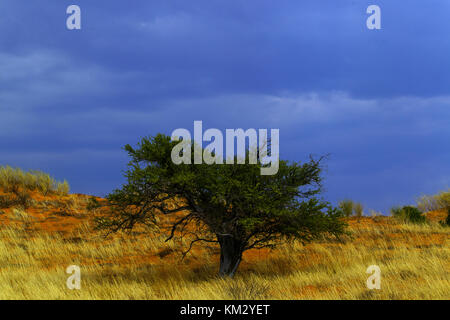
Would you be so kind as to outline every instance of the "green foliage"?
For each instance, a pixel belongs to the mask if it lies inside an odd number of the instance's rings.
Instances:
[[[402,213],[401,212],[402,209],[403,208],[395,206],[397,207],[392,207],[390,210],[392,216],[396,217],[400,217]]]
[[[393,216],[399,219],[404,222],[417,223],[423,223],[427,220],[426,219],[418,208],[411,206],[405,206],[403,207],[395,207],[391,209],[391,212]]]
[[[175,165],[171,158],[172,149],[178,142],[171,141],[170,137],[160,134],[156,136],[142,139],[136,149],[128,145],[124,147],[131,158],[129,169],[126,173],[127,183],[107,196],[108,205],[110,209],[109,216],[97,220],[97,226],[113,232],[132,229],[138,223],[157,227],[157,215],[174,213],[184,211],[185,215],[173,223],[169,240],[177,231],[182,232],[189,228],[196,231],[191,233],[194,237],[192,244],[198,241],[215,242],[220,244],[222,249],[226,248],[236,252],[236,265],[238,264],[243,251],[253,248],[272,247],[283,240],[296,239],[306,242],[314,240],[326,234],[337,236],[345,233],[345,224],[341,219],[342,210],[332,209],[329,204],[316,197],[321,191],[321,160],[310,159],[307,163],[291,163],[280,160],[278,173],[272,176],[262,175],[260,170],[263,165],[259,160],[257,164],[239,164],[227,165],[215,164]],[[226,272],[233,274],[235,269],[231,268]],[[228,250],[222,250],[223,255],[227,255]]]
[[[362,204],[363,203],[356,202],[352,200],[348,199],[344,200],[343,200],[338,203],[338,207],[342,210],[343,214],[345,217],[349,217],[353,215],[359,218],[362,217],[364,208]]]
[[[342,211],[344,215],[344,216],[349,217],[352,215],[354,206],[354,202],[351,200],[343,200],[339,202],[338,206]]]
[[[28,171],[26,172],[18,168],[13,168],[9,166],[0,167],[0,188],[7,193],[13,193],[19,195],[20,192],[29,191],[37,191],[44,195],[47,195],[51,193],[55,193],[61,195],[66,195],[69,193],[70,189],[69,185],[67,181],[59,182],[47,174],[39,171]]]

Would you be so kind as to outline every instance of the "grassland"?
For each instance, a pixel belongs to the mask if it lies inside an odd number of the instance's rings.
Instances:
[[[431,213],[428,224],[414,225],[401,223],[391,217],[378,217],[348,218],[348,224],[352,235],[341,240],[325,240],[306,245],[296,242],[285,244],[274,250],[247,251],[238,273],[232,281],[216,277],[219,255],[218,247],[200,245],[182,261],[180,254],[186,245],[180,238],[166,243],[164,235],[141,229],[127,235],[119,235],[105,239],[103,235],[93,230],[90,214],[86,209],[89,197],[81,195],[41,195],[33,192],[28,208],[16,207],[0,209],[0,299],[450,299],[450,251],[449,242],[450,228],[439,225],[435,220],[442,219],[444,213]],[[381,269],[381,290],[368,290],[366,286],[367,277],[366,270],[369,265],[378,265]],[[66,286],[66,281],[69,276],[65,271],[69,265],[78,265],[81,269],[81,290],[69,290]],[[0,196],[8,195],[0,192]]]

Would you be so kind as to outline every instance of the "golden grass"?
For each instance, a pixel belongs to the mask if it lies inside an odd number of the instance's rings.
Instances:
[[[59,182],[49,175],[40,171],[24,171],[19,168],[13,168],[9,166],[0,166],[0,188],[6,191],[16,193],[30,191],[39,191],[42,195],[47,195],[51,193],[55,193],[61,195],[69,195],[70,187],[67,181]]]
[[[12,209],[3,213],[5,223],[0,226],[0,299],[450,299],[450,253],[449,242],[450,228],[435,223],[423,225],[400,224],[393,219],[385,217],[353,219],[349,220],[352,237],[339,242],[326,240],[304,246],[297,242],[283,245],[275,250],[249,251],[244,256],[244,260],[234,280],[221,279],[216,276],[218,265],[218,249],[213,246],[199,246],[182,261],[179,254],[183,245],[179,240],[165,243],[163,236],[137,232],[132,236],[115,237],[106,240],[93,231],[85,214],[77,218],[60,216],[54,221],[59,228],[49,226],[50,213]],[[381,290],[367,290],[366,285],[366,268],[371,265],[378,265],[381,269]],[[68,290],[65,284],[69,275],[64,272],[69,265],[81,266],[81,290]],[[73,202],[71,206],[82,207],[83,199]],[[50,201],[48,207],[56,204]]]

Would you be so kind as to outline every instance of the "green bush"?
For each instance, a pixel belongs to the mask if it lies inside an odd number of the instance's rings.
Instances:
[[[354,202],[351,200],[343,200],[339,202],[338,206],[342,211],[344,215],[344,216],[349,217],[351,216],[353,212]]]
[[[67,181],[65,180],[61,183],[57,183],[56,187],[56,191],[59,195],[63,195],[63,196],[67,195],[70,191],[70,187]]]
[[[397,207],[392,207],[390,210],[392,216],[397,217],[399,217],[401,214],[401,212],[402,208],[400,207],[395,206]]]
[[[427,220],[426,219],[422,214],[422,213],[418,208],[411,206],[406,206],[402,207],[395,207],[391,209],[391,212],[393,216],[399,219],[404,222],[419,223],[423,223]]]
[[[48,174],[40,173],[42,172],[38,172],[36,173],[37,179],[37,189],[45,196],[49,194],[52,190],[56,184],[53,178],[51,178]]]

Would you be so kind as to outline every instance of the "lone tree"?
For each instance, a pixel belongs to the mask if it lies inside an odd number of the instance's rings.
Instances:
[[[185,254],[198,242],[218,243],[220,247],[220,264],[219,275],[224,276],[233,276],[238,268],[244,251],[255,248],[273,247],[283,241],[298,239],[305,243],[324,235],[338,236],[345,233],[345,224],[340,218],[342,213],[317,197],[321,190],[321,159],[315,160],[311,157],[308,163],[291,163],[280,161],[278,174],[270,176],[260,174],[261,162],[254,164],[173,164],[171,157],[171,151],[178,142],[173,141],[167,136],[159,134],[154,137],[142,138],[136,149],[126,144],[125,149],[131,158],[128,169],[125,174],[127,183],[107,196],[108,214],[97,221],[100,228],[105,228],[110,232],[130,230],[137,224],[153,226],[158,224],[158,215],[174,215],[169,230],[167,241],[177,235],[188,236],[190,243]]]

